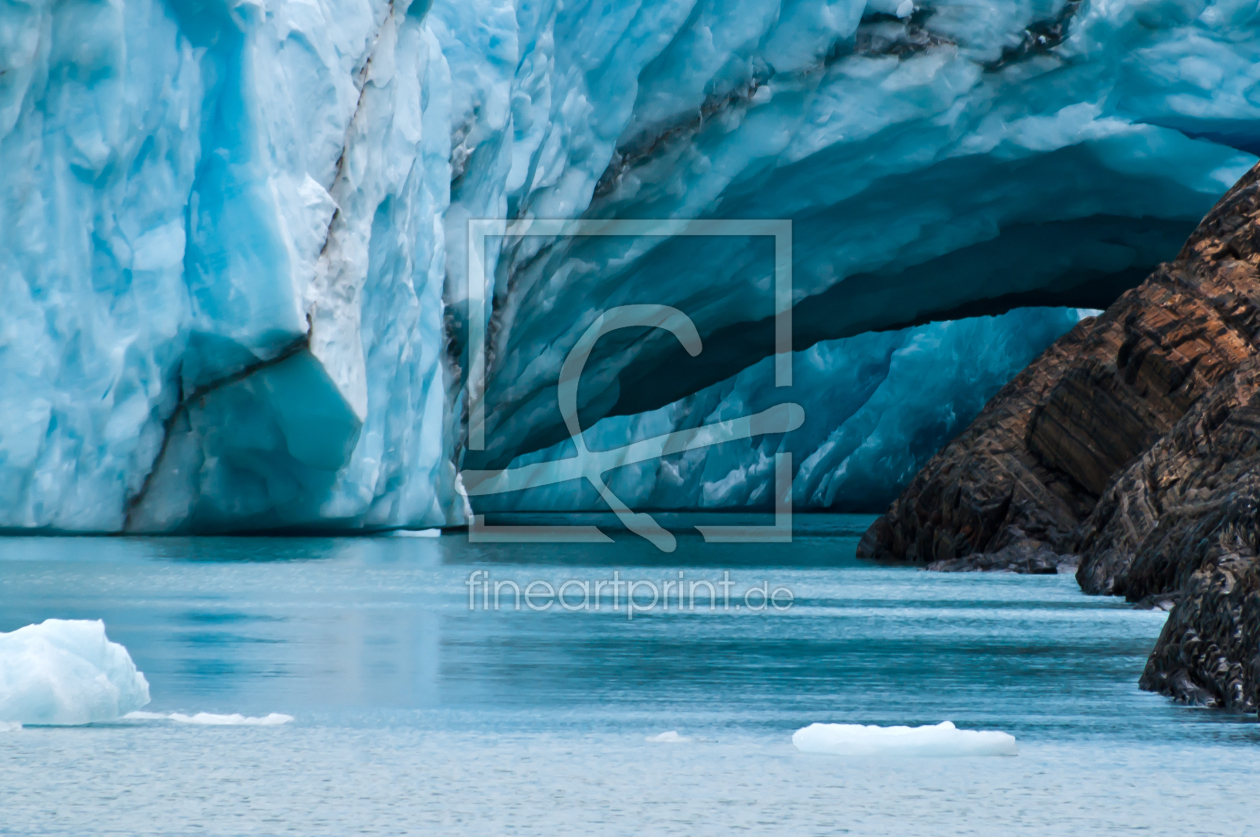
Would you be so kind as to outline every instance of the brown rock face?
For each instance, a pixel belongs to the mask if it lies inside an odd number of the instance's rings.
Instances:
[[[1042,573],[1067,567],[1069,552],[1079,555],[1078,580],[1085,592],[1124,595],[1131,601],[1173,608],[1140,684],[1188,702],[1253,710],[1260,706],[1260,169],[1259,165],[1235,185],[1199,226],[1174,262],[1161,266],[1143,285],[1127,293],[1099,318],[1083,321],[995,396],[971,427],[938,454],[864,536],[858,549],[861,557],[929,564],[934,570],[999,569]]]
[[[1182,593],[1182,601],[1174,607],[1140,681],[1141,688],[1166,694],[1185,703],[1255,712],[1260,698],[1260,568],[1253,553],[1209,562],[1192,574]],[[1254,523],[1255,505],[1250,508]]]
[[[1031,539],[1024,539],[1011,544],[995,552],[985,553],[974,553],[964,558],[938,561],[929,564],[926,569],[943,572],[1001,571],[1025,574],[1057,574],[1075,572],[1078,565],[1077,556],[1069,554],[1059,554],[1042,542]]]
[[[1251,403],[1260,391],[1260,364],[1250,360],[1214,388],[1181,419],[1167,435],[1115,477],[1080,530],[1077,546],[1082,558],[1078,577],[1085,592],[1126,596],[1135,601],[1179,591],[1194,568],[1191,552],[1177,549],[1169,538],[1191,518],[1210,517],[1228,506],[1229,494],[1241,490],[1252,466],[1260,435],[1256,435],[1257,407]]]
[[[1169,433],[1115,478],[1082,529],[1081,586],[1124,595],[1134,602],[1177,601],[1140,682],[1144,688],[1160,691],[1187,702],[1255,710],[1260,686],[1260,375],[1260,360],[1249,360],[1223,380],[1187,412]]]
[[[967,430],[936,455],[886,513],[867,531],[858,548],[859,557],[924,563],[954,561],[974,554],[994,552],[1021,540],[1038,540],[1064,553],[1073,529],[1094,503],[1077,485],[1044,467],[1025,444],[1030,416],[1036,404],[1048,395],[1054,384],[1080,353],[1082,336],[1089,331],[1092,321],[1087,319],[1045,352],[995,396]]]
[[[1260,237],[1260,170],[1254,168],[1229,192],[1200,225],[1175,262],[1162,266],[1141,286],[1128,292],[1100,317],[1082,321],[998,393],[965,432],[938,453],[863,538],[857,551],[860,557],[925,564],[996,552],[1018,541],[1037,540],[1057,553],[1074,552],[1077,526],[1089,515],[1112,476],[1162,438],[1199,398],[1240,363],[1260,352],[1260,284],[1254,262]]]

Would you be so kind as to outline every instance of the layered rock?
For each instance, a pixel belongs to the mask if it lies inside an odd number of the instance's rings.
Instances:
[[[1198,566],[1191,554],[1200,551],[1204,544],[1179,545],[1185,522],[1192,519],[1201,522],[1223,519],[1236,496],[1246,491],[1246,481],[1258,441],[1251,402],[1260,386],[1256,363],[1249,360],[1196,404],[1167,435],[1115,477],[1080,530],[1078,547],[1083,557],[1078,578],[1087,593],[1123,595],[1137,602],[1181,589]],[[1218,523],[1208,523],[1200,537],[1212,537]]]
[[[1184,703],[1255,712],[1260,700],[1260,564],[1253,547],[1244,555],[1220,553],[1192,574],[1182,592],[1182,601],[1173,609],[1147,664],[1140,682],[1141,688],[1166,694]],[[1243,524],[1248,536],[1255,539],[1255,491],[1248,500],[1251,518]]]
[[[931,569],[1000,569],[1041,573],[1067,563],[1061,552],[1079,554],[1077,578],[1086,593],[1124,595],[1132,602],[1173,609],[1142,677],[1141,685],[1191,703],[1254,710],[1260,699],[1260,165],[1237,183],[1198,227],[1175,261],[1165,265],[1095,320],[1085,322],[1053,346],[992,400],[971,428],[940,453],[864,537],[858,551],[864,557],[927,563]]]
[[[1079,576],[1086,591],[1117,593],[1146,604],[1176,602],[1143,676],[1142,685],[1188,702],[1255,710],[1260,686],[1260,420],[1260,361],[1250,360],[1225,379],[1195,405],[1164,438],[1117,476],[1082,529],[1082,563]]]
[[[1200,397],[1256,351],[1257,314],[1253,297],[1260,288],[1244,254],[1255,252],[1250,221],[1256,212],[1257,169],[1250,171],[1202,222],[1175,262],[1161,265],[1143,285],[1126,293],[1101,316],[1081,322],[996,395],[967,430],[937,454],[861,540],[860,557],[928,564],[996,552],[1020,540],[1034,540],[1060,553],[1074,551],[1077,527],[1089,516],[1114,474],[1161,439]]]
[[[1064,549],[1074,526],[1092,505],[1079,488],[1042,465],[1026,443],[1031,414],[1081,352],[1083,338],[1090,333],[1095,321],[1088,318],[1049,348],[995,396],[965,432],[940,451],[916,477],[885,514],[872,525],[859,544],[858,557],[925,563],[952,561],[999,550],[1017,541],[1032,540]]]

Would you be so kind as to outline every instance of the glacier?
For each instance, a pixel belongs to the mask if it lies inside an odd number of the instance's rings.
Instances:
[[[77,725],[115,720],[150,703],[149,685],[123,646],[108,640],[103,621],[48,619],[41,623],[0,634],[0,724]]]
[[[794,362],[813,406],[796,479],[802,502],[856,507],[893,485],[948,424],[930,415],[945,399],[960,416],[996,384],[1001,367],[957,324],[992,315],[1012,316],[1011,357],[1030,352],[1077,307],[1101,307],[1176,250],[1187,231],[1260,152],[1260,16],[1253,2],[1190,0],[642,0],[613,4],[552,0],[13,0],[0,6],[0,428],[0,528],[83,532],[426,527],[458,524],[467,513],[458,470],[508,465],[567,439],[554,396],[561,362],[600,311],[629,302],[674,305],[694,319],[705,349],[693,359],[666,335],[632,331],[600,341],[580,390],[583,424],[674,422],[660,410],[711,412],[757,401],[773,346],[772,255],[763,240],[495,237],[486,246],[485,386],[469,389],[469,220],[538,218],[784,218],[793,221]],[[815,391],[824,369],[845,387],[858,369],[881,367],[913,344],[938,355],[956,391],[879,378],[885,394],[833,403]],[[713,459],[713,473],[745,473],[724,496],[713,478],[666,488],[666,471],[642,488],[674,503],[752,504],[769,439]],[[486,410],[486,450],[468,450],[465,425],[471,402]]]

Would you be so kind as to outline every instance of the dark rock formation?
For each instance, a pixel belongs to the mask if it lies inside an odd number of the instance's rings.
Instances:
[[[1260,446],[1260,360],[1247,361],[1200,400],[1166,436],[1116,477],[1082,529],[1082,564],[1078,575],[1084,588],[1124,595],[1132,601],[1154,605],[1163,600],[1176,602],[1142,678],[1142,686],[1192,703],[1255,710],[1260,686]]]
[[[1031,540],[1046,544],[1056,552],[1066,552],[1073,529],[1091,509],[1095,498],[1060,474],[1045,468],[1025,443],[1034,406],[1047,397],[1056,382],[1079,356],[1083,339],[1094,323],[1086,319],[998,392],[967,430],[944,448],[920,472],[884,516],[875,521],[858,546],[859,557],[917,563],[950,562],[1000,550],[1019,541]]]
[[[1083,559],[1077,577],[1086,593],[1124,595],[1135,601],[1181,589],[1197,566],[1189,566],[1190,552],[1178,550],[1172,542],[1174,529],[1190,519],[1208,519],[1223,513],[1235,495],[1246,490],[1246,478],[1255,463],[1257,408],[1250,403],[1260,390],[1260,363],[1248,361],[1211,391],[1176,424],[1171,432],[1115,477],[1080,530],[1077,547]]]
[[[1181,592],[1182,600],[1174,607],[1145,668],[1140,684],[1145,689],[1169,695],[1181,702],[1255,712],[1260,699],[1260,566],[1253,551],[1246,555],[1221,554],[1192,573]],[[1247,528],[1252,539],[1255,535],[1255,507],[1253,499]]]
[[[1253,169],[1228,193],[1194,233],[1176,261],[1160,267],[1143,285],[1126,293],[1100,317],[1086,320],[1057,342],[995,396],[967,430],[936,455],[860,541],[859,557],[927,564],[995,552],[1021,539],[1037,540],[1059,554],[1074,551],[1078,527],[1089,515],[1114,474],[1161,439],[1199,398],[1246,359],[1260,353],[1260,282],[1246,254],[1257,254],[1255,216],[1260,215],[1260,171]]]
[[[946,572],[1001,571],[1028,574],[1057,574],[1075,572],[1078,565],[1077,556],[1069,554],[1059,554],[1042,542],[1031,539],[1021,539],[995,552],[973,554],[965,558],[937,561],[927,565],[928,570]]]
[[[860,541],[860,557],[928,564],[929,570],[1002,569],[1024,572],[1054,572],[1071,564],[1066,553],[1079,554],[1078,580],[1086,593],[1123,595],[1142,606],[1172,609],[1140,684],[1190,703],[1255,710],[1260,703],[1260,169],[1258,165],[1235,186],[1200,224],[1175,261],[1159,267],[1143,285],[1125,294],[1100,317],[1084,321],[993,398],[970,428],[937,455]]]

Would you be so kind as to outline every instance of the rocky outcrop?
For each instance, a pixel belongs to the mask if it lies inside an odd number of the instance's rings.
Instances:
[[[1192,405],[1225,376],[1258,352],[1260,284],[1246,254],[1256,254],[1255,229],[1259,172],[1254,168],[1229,192],[1200,225],[1175,262],[1162,265],[1144,284],[1126,293],[1100,317],[1083,320],[998,393],[966,431],[937,454],[860,541],[859,557],[926,564],[967,559],[982,565],[984,556],[1023,540],[1037,541],[1058,554],[1075,551],[1079,525],[1090,515],[1113,475],[1167,434]]]
[[[1222,554],[1204,564],[1191,575],[1181,593],[1181,601],[1174,607],[1145,668],[1140,684],[1143,689],[1160,692],[1184,703],[1254,712],[1260,702],[1260,567],[1253,549],[1245,555]],[[1251,499],[1251,519],[1243,526],[1255,537],[1255,499]]]
[[[1180,590],[1197,567],[1191,557],[1196,548],[1183,549],[1178,543],[1187,520],[1210,520],[1222,514],[1245,487],[1260,436],[1255,435],[1259,414],[1251,403],[1260,391],[1260,363],[1248,361],[1211,391],[1184,416],[1167,435],[1115,477],[1078,534],[1078,548],[1082,556],[1078,579],[1087,593],[1122,595],[1136,601]]]
[[[1086,593],[1123,595],[1142,606],[1172,608],[1140,684],[1185,702],[1255,711],[1260,702],[1260,165],[1241,179],[1202,222],[1178,256],[1094,320],[1088,320],[1048,350],[996,396],[968,430],[938,454],[860,541],[860,557],[926,563],[931,570],[998,569],[1020,572],[1050,572],[1071,564],[1066,552],[1079,555],[1078,580]]]
[[[1185,702],[1254,710],[1260,685],[1260,420],[1260,360],[1246,361],[1198,402],[1167,435],[1114,479],[1081,531],[1082,562],[1078,576],[1087,592],[1109,592],[1150,606],[1164,600],[1176,603],[1143,675],[1142,687],[1169,694]]]
[[[1022,539],[995,552],[978,553],[959,559],[937,561],[928,565],[927,570],[946,572],[1002,571],[1026,574],[1059,574],[1075,572],[1078,565],[1077,556],[1070,554],[1059,554],[1042,542],[1032,539]]]
[[[963,559],[997,551],[1018,542],[1032,540],[1060,551],[1068,545],[1073,528],[1092,506],[1094,498],[1043,465],[1025,443],[1033,410],[1081,353],[1083,337],[1089,333],[1094,320],[1086,319],[1046,351],[996,395],[967,429],[935,456],[881,518],[865,534],[858,547],[858,557],[927,564],[945,562],[959,570]]]

